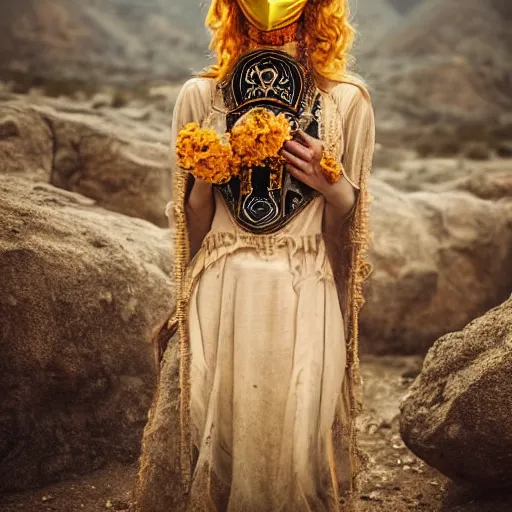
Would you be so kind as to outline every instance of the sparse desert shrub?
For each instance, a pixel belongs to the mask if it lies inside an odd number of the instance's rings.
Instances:
[[[489,145],[484,142],[470,142],[464,147],[464,151],[463,153],[466,158],[473,160],[487,160],[491,157]]]
[[[484,120],[468,120],[460,123],[456,128],[456,134],[458,138],[461,142],[470,142],[489,141],[489,123]]]
[[[499,121],[494,125],[490,129],[490,135],[493,140],[507,140],[507,141],[512,139],[512,119],[505,119]]]
[[[117,90],[113,92],[112,103],[112,107],[115,108],[121,108],[126,106],[129,102],[129,97],[127,92],[125,91]]]
[[[420,157],[425,158],[433,155],[434,151],[434,146],[433,142],[431,138],[423,137],[416,144],[415,149]]]
[[[13,85],[11,91],[16,94],[27,94],[31,88],[32,87],[32,83],[28,81],[16,80],[18,81],[13,82]]]
[[[452,157],[460,154],[461,150],[461,142],[455,137],[452,137],[444,139],[438,141],[436,149],[436,156],[443,157]]]
[[[71,79],[72,80],[58,80],[46,79],[42,81],[42,86],[46,95],[52,97],[72,97],[77,90],[81,90],[85,92],[92,87],[80,81]]]
[[[497,156],[501,157],[502,158],[512,158],[512,140],[508,141],[504,141],[497,143],[495,148]]]
[[[415,148],[420,157],[439,157],[452,156],[458,154],[460,147],[457,143],[457,139],[453,127],[443,123],[436,123],[425,128],[422,134],[416,139]]]
[[[433,133],[422,136],[416,143],[415,148],[419,156],[424,158],[427,157],[452,157],[458,155],[461,150],[461,143],[454,135],[440,135]]]

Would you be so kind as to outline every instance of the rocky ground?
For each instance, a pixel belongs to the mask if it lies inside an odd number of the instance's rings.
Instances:
[[[411,511],[440,512],[509,512],[512,508],[512,497],[481,495],[477,492],[463,489],[456,486],[438,472],[430,468],[407,449],[401,440],[398,429],[398,403],[421,366],[421,357],[379,357],[365,356],[363,367],[363,375],[365,379],[365,410],[361,418],[362,446],[370,457],[368,479],[364,485],[356,508],[357,512],[407,512]],[[131,497],[131,489],[136,476],[136,465],[119,465],[113,465],[83,477],[63,482],[33,491],[3,496],[0,500],[0,511],[5,512],[96,512],[104,510],[127,510]]]

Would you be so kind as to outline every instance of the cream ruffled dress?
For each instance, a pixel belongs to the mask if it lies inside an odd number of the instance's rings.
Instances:
[[[191,353],[190,407],[192,439],[197,455],[188,510],[211,510],[235,512],[322,511],[339,510],[339,489],[349,463],[336,459],[331,428],[337,408],[342,400],[342,389],[346,366],[345,332],[342,312],[322,230],[324,199],[318,195],[293,220],[277,233],[269,235],[255,235],[242,230],[232,219],[220,193],[216,189],[214,223],[190,265],[191,293],[188,318]],[[373,122],[372,104],[355,85],[341,83],[329,92],[322,92],[324,121],[322,138],[327,139],[329,125],[341,127],[331,144],[340,156],[345,175],[357,191],[363,152],[360,142]],[[185,83],[176,104],[173,125],[173,147],[179,129],[192,120],[225,132],[225,109],[212,79],[194,78]]]

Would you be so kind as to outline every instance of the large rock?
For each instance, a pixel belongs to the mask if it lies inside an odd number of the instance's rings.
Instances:
[[[463,190],[483,199],[498,200],[507,198],[512,200],[512,162],[504,159],[493,159],[483,162],[478,162],[453,158],[412,158],[404,151],[387,149],[376,152],[377,165],[373,171],[373,176],[402,191],[410,192],[421,191],[427,191],[439,193],[456,190]]]
[[[429,351],[423,365],[423,370],[410,389],[401,405],[401,434],[409,448],[428,463],[453,479],[474,484],[480,487],[501,488],[512,488],[512,296],[504,303],[467,325],[462,331],[448,334],[439,339]]]
[[[5,101],[0,108],[0,172],[49,183],[63,189],[79,193],[93,199],[100,205],[110,210],[145,219],[162,227],[168,225],[163,211],[171,193],[169,147],[161,143],[158,129],[151,130],[117,112],[115,119],[84,106],[71,112],[64,112],[65,102],[53,102],[62,110],[46,105],[30,105],[25,101]]]
[[[512,169],[509,168],[489,174],[480,173],[467,177],[455,180],[444,189],[461,190],[465,190],[480,198],[496,200],[504,198],[512,199]]]
[[[93,201],[76,194],[20,178],[0,176],[0,271],[2,286],[0,297],[0,387],[2,394],[0,405],[0,490],[21,489],[92,470],[111,460],[132,461],[138,456],[142,429],[146,421],[154,383],[153,355],[149,342],[152,330],[168,313],[171,300],[169,232],[145,221],[109,212],[93,205]]]
[[[366,290],[366,301],[361,317],[362,348],[367,352],[382,354],[400,353],[405,354],[424,353],[440,335],[460,329],[471,320],[500,303],[511,293],[512,284],[512,201],[508,199],[497,201],[484,200],[464,191],[431,192],[421,191],[410,193],[401,192],[377,179],[371,181],[371,191],[374,199],[371,212],[374,241],[371,256],[374,269]]]

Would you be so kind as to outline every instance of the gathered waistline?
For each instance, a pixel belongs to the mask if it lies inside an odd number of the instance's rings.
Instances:
[[[251,249],[257,252],[262,258],[269,259],[274,257],[284,249],[284,255],[290,263],[291,269],[298,279],[305,276],[308,270],[302,267],[300,254],[311,254],[314,258],[314,267],[307,268],[319,277],[332,279],[332,270],[328,261],[325,244],[322,233],[299,235],[290,235],[282,233],[266,235],[257,235],[242,232],[216,231],[206,234],[200,249],[191,262],[189,270],[189,278],[192,282],[206,269],[225,256],[244,249]]]
[[[241,232],[228,232],[220,231],[218,232],[211,232],[206,235],[203,241],[201,249],[209,254],[218,249],[231,247],[235,246],[241,248],[251,248],[265,256],[272,256],[280,248],[287,248],[293,252],[300,250],[309,253],[317,253],[323,249],[324,241],[322,233],[301,235],[290,235],[281,233],[274,235],[270,234],[266,235],[259,235]]]

